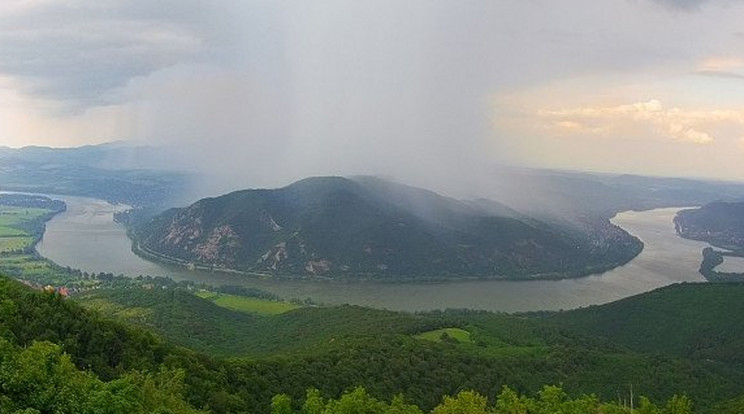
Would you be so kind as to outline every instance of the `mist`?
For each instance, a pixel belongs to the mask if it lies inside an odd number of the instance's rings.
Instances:
[[[489,111],[498,61],[486,36],[491,20],[483,15],[491,6],[467,6],[456,12],[444,3],[400,2],[321,3],[296,3],[280,10],[265,3],[235,6],[234,35],[239,39],[228,62],[220,67],[209,65],[170,68],[148,78],[133,82],[128,91],[140,99],[133,107],[138,128],[132,133],[145,143],[171,147],[173,157],[166,161],[172,167],[198,171],[209,176],[209,186],[234,188],[278,186],[306,176],[329,175],[381,174],[414,183],[449,188],[476,174],[484,164],[506,160],[493,136]],[[261,14],[263,19],[242,24],[242,18]]]
[[[137,129],[131,133],[146,143],[172,147],[171,166],[205,173],[205,184],[219,190],[280,186],[305,176],[375,174],[442,191],[476,194],[488,181],[489,165],[515,162],[508,140],[519,138],[500,136],[493,126],[493,98],[496,93],[538,80],[545,81],[585,65],[585,61],[558,59],[551,46],[557,42],[551,33],[540,33],[537,38],[521,37],[522,32],[556,24],[539,12],[539,5],[477,2],[462,4],[420,1],[344,2],[297,2],[279,7],[266,2],[232,5],[234,18],[226,21],[227,38],[234,42],[208,64],[173,67],[132,83],[128,89],[138,100],[134,107]],[[553,66],[550,74],[540,69],[544,64]],[[616,58],[597,61],[612,64]]]

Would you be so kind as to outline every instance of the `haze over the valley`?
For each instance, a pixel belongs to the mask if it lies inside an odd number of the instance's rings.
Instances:
[[[437,189],[475,193],[490,184],[493,165],[517,165],[659,175],[709,177],[737,180],[744,178],[744,38],[744,3],[723,0],[493,1],[250,1],[45,1],[8,0],[0,3],[0,145],[15,147],[37,145],[61,147],[120,140],[134,144],[168,146],[168,156],[157,160],[158,166],[195,170],[230,176],[229,187],[278,186],[309,175],[381,174]]]

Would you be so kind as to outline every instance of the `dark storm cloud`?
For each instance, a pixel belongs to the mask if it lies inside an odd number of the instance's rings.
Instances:
[[[44,98],[65,101],[74,106],[88,106],[116,102],[115,90],[124,86],[133,78],[145,76],[165,67],[196,59],[212,39],[203,19],[211,13],[211,8],[205,7],[203,2],[187,1],[134,2],[124,1],[81,1],[23,3],[11,1],[2,6],[0,17],[0,73],[15,78],[24,92]]]
[[[695,11],[700,10],[701,6],[711,3],[726,4],[733,3],[738,0],[653,0],[653,1],[671,9],[674,9],[688,11]]]
[[[321,82],[331,73],[339,83],[365,81],[359,77],[370,77],[381,86],[394,88],[423,86],[413,75],[437,80],[437,89],[468,95],[497,85],[515,85],[562,76],[580,68],[591,70],[593,66],[620,67],[636,63],[633,57],[643,53],[643,44],[614,44],[612,48],[633,47],[635,54],[620,56],[621,50],[608,49],[598,41],[609,36],[597,27],[579,30],[585,19],[578,6],[588,15],[593,7],[572,0],[550,13],[540,13],[549,2],[449,2],[445,1],[307,2],[169,0],[161,1],[87,0],[26,2],[9,0],[0,6],[0,73],[17,79],[24,92],[85,107],[121,101],[119,90],[133,80],[172,66],[193,64],[232,65],[262,76],[286,70],[289,76],[319,76]],[[588,62],[581,57],[587,52],[600,58]],[[321,67],[310,54],[326,59]],[[427,91],[434,99],[442,94]]]
[[[702,4],[707,2],[710,0],[654,0],[658,3],[662,4],[666,6],[685,9],[691,9],[697,7]]]

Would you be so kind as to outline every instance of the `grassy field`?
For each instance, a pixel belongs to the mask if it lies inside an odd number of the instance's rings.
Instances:
[[[462,329],[456,328],[442,328],[444,329],[439,329],[422,333],[416,336],[417,338],[437,342],[441,342],[448,337],[460,343],[471,343],[472,341],[470,332]]]
[[[284,313],[296,309],[301,306],[289,302],[264,299],[213,292],[211,291],[201,290],[195,293],[198,297],[212,301],[216,305],[232,310],[241,312],[266,315],[275,315]]]
[[[0,225],[0,237],[7,238],[20,237],[25,236],[29,235],[25,231],[21,230],[5,225]]]
[[[33,242],[33,238],[29,236],[5,236],[0,238],[0,253],[6,253],[23,250],[27,247]]]
[[[5,206],[0,206],[0,253],[9,253],[22,250],[28,247],[32,244],[34,239],[33,235],[23,229],[28,223],[39,219],[40,217],[50,213],[50,210],[34,208],[29,208]]]
[[[153,309],[141,307],[125,307],[104,299],[89,299],[82,304],[87,308],[92,309],[103,314],[106,314],[126,321],[133,322],[146,323],[152,319],[154,315]]]
[[[38,208],[15,207],[11,206],[0,206],[0,235],[4,235],[2,228],[8,227],[16,229],[18,225],[35,220],[42,216],[51,212],[51,210]]]

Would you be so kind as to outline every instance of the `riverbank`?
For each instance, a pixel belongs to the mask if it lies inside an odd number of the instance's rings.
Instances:
[[[38,289],[56,290],[65,296],[80,286],[68,287],[66,283],[73,279],[71,270],[62,268],[51,261],[40,256],[35,248],[45,232],[45,225],[50,219],[66,210],[66,206],[63,202],[39,195],[33,195],[9,192],[1,192],[0,197],[0,274],[13,277],[28,285]]]

